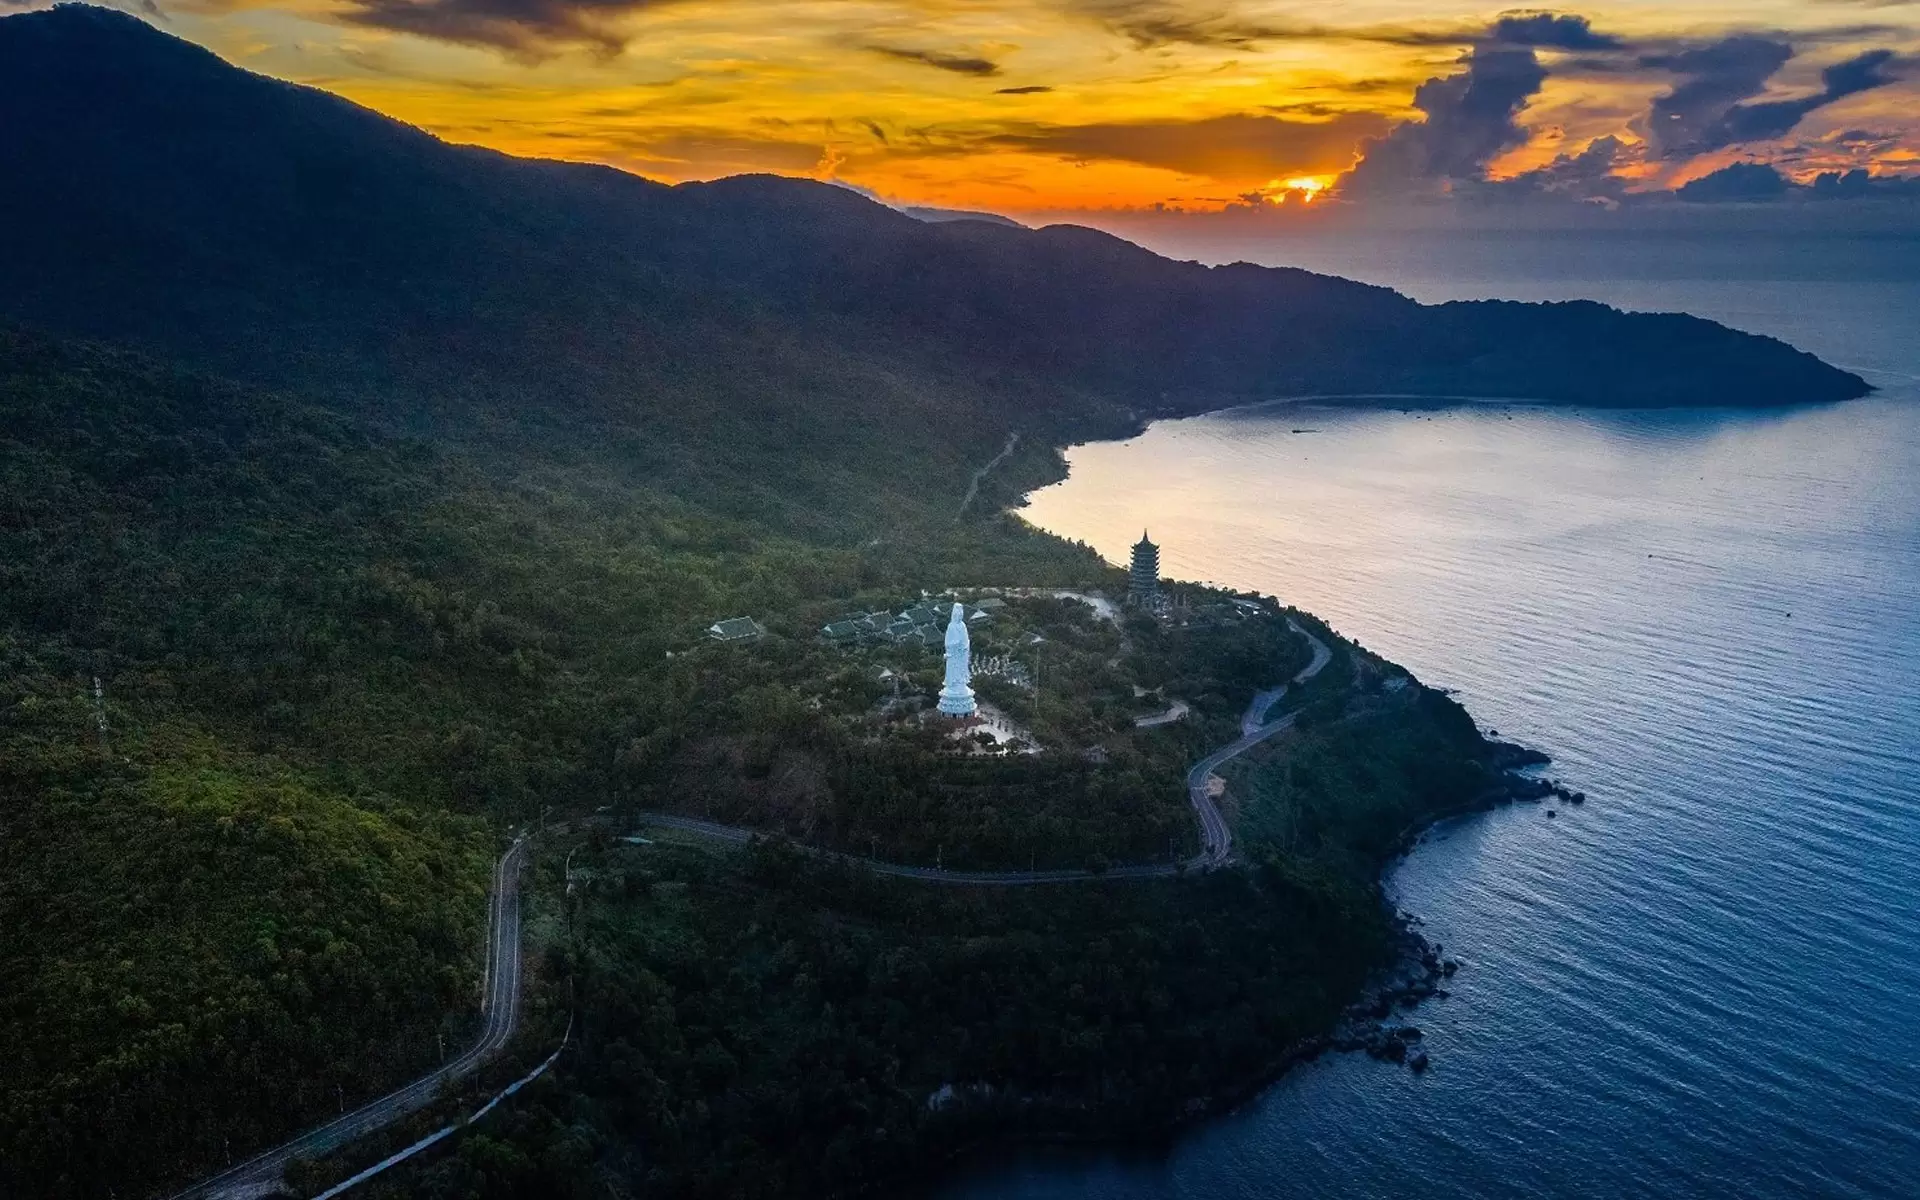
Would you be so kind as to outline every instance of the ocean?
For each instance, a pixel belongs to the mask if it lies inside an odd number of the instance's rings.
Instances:
[[[1632,308],[1689,311],[1785,339],[1862,373],[1883,391],[1857,403],[1783,410],[1588,411],[1505,405],[1421,412],[1263,407],[1159,424],[1133,440],[1074,448],[1069,480],[1032,496],[1028,519],[1121,561],[1144,527],[1162,547],[1165,573],[1275,593],[1461,698],[1483,726],[1553,754],[1552,773],[1591,797],[1583,807],[1518,806],[1436,827],[1388,876],[1388,890],[1465,969],[1416,1014],[1434,1065],[1424,1077],[1356,1055],[1331,1055],[1285,1076],[1251,1104],[1149,1151],[1022,1152],[973,1165],[944,1194],[948,1200],[1185,1197],[1920,1197],[1920,468],[1920,270],[1920,242],[1834,239],[1824,259],[1799,246],[1688,249],[1670,241],[1582,250],[1383,238],[1226,251],[1395,285],[1421,299],[1590,297]]]

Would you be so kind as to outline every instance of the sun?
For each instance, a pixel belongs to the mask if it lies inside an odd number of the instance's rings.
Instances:
[[[1310,203],[1327,187],[1327,181],[1321,177],[1302,176],[1286,179],[1283,186],[1285,191],[1296,194],[1303,203]]]
[[[1331,182],[1330,177],[1318,176],[1298,176],[1285,179],[1273,179],[1259,190],[1260,199],[1268,204],[1281,205],[1291,202],[1310,204],[1327,189]]]

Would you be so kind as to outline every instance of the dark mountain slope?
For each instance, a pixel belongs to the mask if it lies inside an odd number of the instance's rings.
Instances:
[[[234,385],[118,351],[0,330],[0,980],[0,1029],[15,1058],[0,1076],[0,1195],[149,1195],[403,1079],[464,1033],[488,852],[504,828],[609,802],[692,805],[745,777],[827,779],[860,763],[799,697],[878,686],[809,635],[858,596],[879,605],[947,581],[1079,585],[1104,578],[1092,555],[991,515],[1023,483],[1052,468],[1047,442],[1118,429],[1143,411],[1292,389],[1421,388],[1608,400],[1814,400],[1853,394],[1859,382],[1790,349],[1685,318],[1632,318],[1590,306],[1418,306],[1387,291],[1291,271],[1180,265],[1089,230],[922,224],[836,187],[763,178],[671,189],[607,169],[523,161],[446,144],[330,96],[249,75],[123,15],[72,7],[0,19],[0,317],[133,345],[243,380]],[[1194,901],[1219,949],[1197,971],[1184,907],[1159,920],[1152,896],[1060,928],[1046,911],[987,996],[1074,1053],[1054,1056],[1105,1097],[1116,1077],[1101,1038],[1158,985],[1138,965],[1164,962],[1177,1016],[1128,1067],[1156,1103],[1204,1082],[1194,1065],[1256,1063],[1347,987],[1372,905],[1335,890],[1338,918],[1258,905],[1232,879]],[[886,1036],[820,1012],[770,1087],[734,1087],[710,1069],[768,1016],[756,996],[686,989],[692,1037],[678,1052],[636,1041],[673,1088],[608,1086],[647,1108],[619,1119],[652,1162],[672,1131],[682,1174],[728,1196],[783,1178],[761,1149],[813,1156],[833,1179],[915,1154],[892,1115],[927,1109],[890,1086],[891,1109],[855,1104],[902,1044],[940,1048],[964,1023],[902,991],[870,1009]],[[963,831],[908,794],[861,826],[851,798],[835,819],[847,837],[905,829],[955,855]],[[761,985],[714,963],[788,955],[771,921],[767,953],[737,936],[675,943],[684,971]],[[1018,819],[1148,832],[1149,805],[1087,808],[1064,789]],[[586,994],[621,1021],[663,1003],[648,974],[621,969]],[[953,518],[969,477],[1016,426],[1029,435],[963,523]],[[776,633],[754,654],[705,644],[707,623],[743,612]],[[978,977],[979,943],[957,917],[952,977]],[[797,888],[765,902],[797,921],[821,902]],[[700,917],[763,929],[736,897]],[[817,1112],[819,1137],[798,1139],[782,1111]],[[970,1063],[933,1062],[927,1079],[983,1078]],[[814,979],[857,961],[827,943]],[[1267,995],[1263,1034],[1245,1020],[1247,995]]]
[[[640,432],[645,470],[693,473],[722,442],[785,459],[795,425],[947,419],[987,446],[1014,421],[1062,436],[1126,409],[1168,411],[1297,391],[1471,392],[1597,403],[1795,403],[1860,395],[1862,381],[1783,345],[1688,318],[1624,316],[1594,307],[1418,305],[1389,291],[1293,270],[1175,263],[1103,234],[1067,226],[1036,231],[975,221],[927,224],[837,187],[761,176],[670,188],[604,168],[522,160],[449,144],[323,93],[248,74],[122,14],[72,5],[0,23],[0,316],[128,342],[251,379],[343,396],[442,431],[540,425]]]

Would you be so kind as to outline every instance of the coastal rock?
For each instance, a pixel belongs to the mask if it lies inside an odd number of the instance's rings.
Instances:
[[[1417,1074],[1424,1073],[1430,1065],[1430,1059],[1427,1051],[1421,1050],[1413,1053],[1408,1059],[1406,1065]]]
[[[1508,797],[1515,801],[1537,801],[1554,794],[1554,786],[1548,781],[1526,777],[1514,776],[1509,778],[1508,789]]]
[[[1405,1043],[1381,1031],[1365,1045],[1366,1053],[1371,1057],[1381,1061],[1404,1062],[1407,1057],[1407,1048]]]
[[[1450,978],[1455,975],[1461,965],[1458,960],[1450,959],[1442,961],[1441,968],[1441,974],[1446,977]]]
[[[1549,755],[1536,749],[1514,743],[1491,740],[1493,766],[1502,769],[1546,765],[1552,761]]]

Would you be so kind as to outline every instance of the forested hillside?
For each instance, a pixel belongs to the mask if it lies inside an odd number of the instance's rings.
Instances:
[[[836,186],[760,178],[669,188],[614,171],[460,149],[330,96],[241,72],[122,13],[72,6],[0,18],[0,310],[0,500],[0,1032],[0,1195],[147,1195],[408,1076],[462,1040],[475,995],[487,868],[511,827],[602,808],[698,806],[849,846],[983,863],[1170,853],[1194,731],[1148,734],[1102,758],[1067,733],[1130,728],[1113,645],[1060,672],[1108,690],[1024,714],[1062,744],[1016,770],[952,766],[938,737],[883,745],[863,718],[878,682],[813,636],[842,604],[968,585],[1118,585],[1093,552],[1035,533],[1002,510],[1060,468],[1060,444],[1133,428],[1142,417],[1295,390],[1464,391],[1618,403],[1817,401],[1859,393],[1861,381],[1789,348],[1684,317],[1632,317],[1591,306],[1417,305],[1388,291],[1292,271],[1177,264],[1091,231],[916,221]],[[1490,783],[1483,745],[1459,711],[1411,705],[1380,736],[1436,750],[1381,758],[1391,769],[1282,797],[1315,817],[1316,839],[1198,888],[1047,907],[878,891],[773,853],[710,865],[690,850],[654,866],[591,847],[606,876],[579,942],[550,941],[540,980],[577,970],[594,1055],[563,1077],[587,1108],[555,1101],[523,1140],[528,1171],[457,1161],[432,1183],[445,1196],[594,1194],[634,1175],[630,1147],[677,1136],[651,1176],[665,1194],[808,1194],[884,1177],[914,1146],[937,1153],[1006,1120],[887,1132],[921,1086],[955,1074],[1060,1092],[1065,1126],[1154,1123],[1269,1066],[1284,1040],[1322,1020],[1386,943],[1369,873],[1380,827]],[[1232,723],[1254,687],[1297,668],[1287,636],[1197,647],[1139,634],[1131,646],[1193,691],[1197,731]],[[751,647],[709,642],[708,624],[747,614],[772,631]],[[998,1001],[1052,1038],[1001,1040]],[[1018,431],[1023,437],[963,513],[970,480]],[[975,967],[1008,982],[991,996],[951,992]]]
[[[851,475],[883,499],[905,481],[869,462],[877,443],[904,425],[944,427],[924,448],[984,460],[1014,426],[1052,443],[1122,427],[1130,413],[1178,411],[1301,391],[1469,393],[1617,404],[1810,402],[1862,393],[1862,381],[1780,344],[1684,316],[1627,316],[1593,305],[1418,305],[1390,291],[1287,269],[1178,263],[1082,227],[1029,230],[974,220],[929,225],[833,185],[760,176],[670,187],[604,168],[526,160],[455,146],[326,94],[249,74],[119,13],[75,5],[0,20],[0,282],[0,317],[143,346],[248,380],[301,388],[401,427],[521,450],[560,446],[688,497],[722,498],[761,520],[803,521]]]
[[[1103,570],[1095,560],[995,518],[955,523],[959,488],[899,507],[898,541],[843,550],[806,544],[548,459],[505,479],[428,441],[382,433],[301,401],[38,335],[0,332],[0,926],[5,926],[0,1028],[21,1050],[0,1082],[0,1186],[10,1194],[79,1194],[201,1167],[337,1105],[397,1081],[464,1039],[477,976],[486,871],[508,825],[613,799],[671,805],[677,748],[686,738],[744,736],[822,745],[816,722],[782,704],[763,714],[737,698],[781,690],[812,668],[807,629],[794,630],[801,654],[698,654],[708,622],[739,610],[778,615],[858,590],[956,569],[1005,578],[1079,580]],[[830,506],[820,524],[851,520]]]

